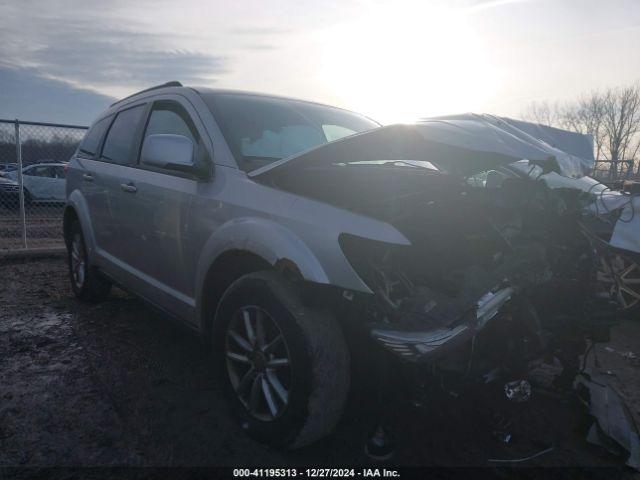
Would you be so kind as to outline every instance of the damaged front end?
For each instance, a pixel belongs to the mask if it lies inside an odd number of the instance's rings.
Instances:
[[[252,173],[254,179],[269,186],[323,202],[389,223],[405,236],[410,245],[388,244],[350,234],[339,235],[340,246],[351,267],[373,293],[357,301],[357,314],[367,326],[370,336],[382,347],[407,363],[432,363],[424,372],[445,372],[463,376],[466,381],[523,375],[530,361],[543,356],[559,358],[566,367],[565,382],[570,385],[588,341],[606,340],[616,307],[609,300],[596,298],[597,241],[584,224],[584,206],[577,191],[566,189],[553,190],[529,178],[508,178],[498,189],[478,188],[471,177],[525,158],[542,171],[580,177],[589,166],[588,160],[550,146],[504,120],[493,117],[464,116],[381,128],[330,143]]]
[[[570,391],[583,367],[580,360],[594,343],[609,340],[609,328],[617,319],[618,305],[609,298],[598,296],[598,263],[606,246],[600,229],[611,230],[598,217],[586,214],[584,193],[569,188],[553,189],[530,178],[508,178],[497,188],[480,188],[472,177],[524,158],[543,171],[579,176],[589,163],[537,141],[527,134],[501,126],[500,119],[461,119],[414,126],[396,126],[348,137],[256,173],[255,179],[268,185],[383,221],[395,227],[408,241],[408,245],[390,244],[346,233],[339,236],[340,247],[353,270],[370,290],[371,294],[345,292],[350,304],[348,317],[357,321],[390,362],[398,365],[418,396],[431,396],[444,392],[457,396],[480,387],[498,384],[508,400],[523,401],[530,397],[529,371],[541,362],[561,366],[551,384],[554,390]]]
[[[608,327],[615,319],[616,305],[595,295],[597,258],[591,238],[581,231],[579,209],[567,209],[567,198],[560,200],[555,192],[533,189],[525,181],[515,186],[521,201],[503,198],[506,193],[475,189],[464,182],[448,185],[445,199],[427,199],[423,202],[389,210],[385,218],[408,237],[411,246],[388,245],[347,235],[340,237],[341,247],[352,266],[376,295],[368,301],[362,316],[367,319],[371,338],[402,361],[429,365],[420,371],[443,381],[483,384],[500,379],[510,380],[525,377],[530,363],[540,358],[559,359],[566,369],[559,380],[567,387],[578,372],[579,360],[589,342],[608,340]]]

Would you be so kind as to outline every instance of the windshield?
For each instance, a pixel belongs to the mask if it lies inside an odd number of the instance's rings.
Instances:
[[[219,124],[226,139],[240,167],[247,172],[315,147],[350,135],[379,127],[379,124],[360,115],[336,108],[301,101],[238,93],[217,93],[202,96]]]

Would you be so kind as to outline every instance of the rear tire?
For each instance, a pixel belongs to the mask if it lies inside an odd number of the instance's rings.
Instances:
[[[275,272],[258,272],[243,276],[229,287],[222,298],[217,312],[214,345],[229,400],[242,426],[251,437],[261,442],[280,447],[297,448],[310,444],[331,433],[339,421],[347,399],[350,381],[350,357],[341,327],[332,315],[303,305],[294,285]]]
[[[68,264],[72,289],[76,297],[82,301],[91,302],[97,302],[105,300],[109,295],[111,288],[111,283],[100,274],[95,267],[92,267],[89,263],[85,242],[79,222],[76,221],[70,226],[67,244],[68,252]]]

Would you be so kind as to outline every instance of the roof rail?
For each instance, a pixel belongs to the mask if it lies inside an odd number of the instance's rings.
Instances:
[[[113,106],[125,100],[135,96],[139,94],[143,93],[157,89],[168,87],[182,87],[183,85],[178,81],[170,81],[163,84],[155,86],[139,91],[117,101],[111,104],[110,106]]]

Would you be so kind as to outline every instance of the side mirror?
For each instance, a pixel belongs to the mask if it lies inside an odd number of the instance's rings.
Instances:
[[[141,162],[144,164],[166,169],[174,170],[189,173],[194,173],[198,170],[194,164],[194,157],[195,147],[192,141],[185,136],[172,134],[156,134],[147,136],[144,141],[141,154]]]

